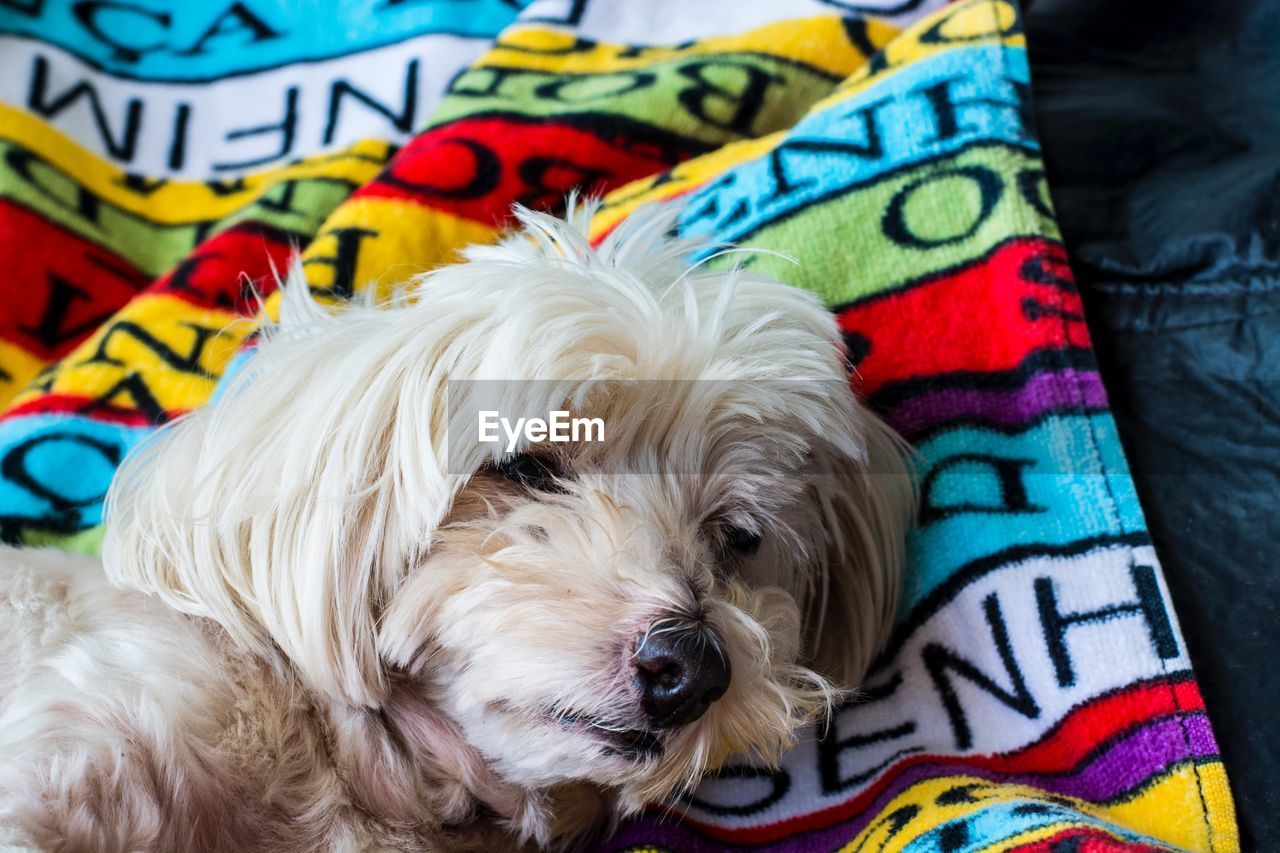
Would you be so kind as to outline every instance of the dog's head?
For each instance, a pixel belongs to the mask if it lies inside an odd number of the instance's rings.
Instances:
[[[533,791],[584,782],[609,789],[626,810],[671,794],[736,754],[774,760],[803,724],[828,708],[839,687],[857,685],[884,635],[893,613],[911,491],[897,440],[853,397],[832,316],[809,294],[742,271],[688,269],[689,246],[668,237],[672,213],[661,209],[634,216],[593,250],[584,235],[589,206],[564,221],[520,210],[524,230],[496,247],[470,249],[466,262],[427,274],[388,306],[358,303],[332,315],[313,303],[303,282],[286,286],[282,319],[218,402],[166,428],[125,463],[109,500],[107,563],[114,578],[159,594],[176,607],[217,620],[240,642],[279,648],[315,692],[348,705],[382,710],[406,682],[498,777]],[[603,422],[603,436],[584,427],[578,441],[481,444],[471,415],[480,407],[514,417],[563,410]]]

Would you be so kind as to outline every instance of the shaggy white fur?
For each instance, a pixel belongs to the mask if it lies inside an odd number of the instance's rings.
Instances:
[[[746,272],[687,268],[688,245],[668,237],[674,212],[658,208],[630,218],[594,250],[586,239],[589,204],[562,220],[520,209],[521,233],[417,279],[385,307],[362,302],[330,314],[297,278],[286,285],[282,318],[216,403],[163,428],[125,462],[109,495],[104,564],[44,551],[0,553],[0,840],[52,850],[236,850],[489,849],[494,844],[574,845],[649,801],[674,796],[735,755],[770,762],[864,673],[891,623],[912,496],[899,442],[851,393],[832,316],[809,294]],[[701,715],[656,723],[636,655],[680,625],[721,656],[720,683],[706,693]],[[475,443],[465,416],[479,405],[517,414],[565,409],[606,421],[607,441],[517,447]]]

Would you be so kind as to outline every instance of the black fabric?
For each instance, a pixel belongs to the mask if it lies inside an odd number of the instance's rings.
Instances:
[[[1084,292],[1091,330],[1124,445],[1232,783],[1245,849],[1280,850],[1280,578],[1280,185],[1280,1],[1202,0],[1036,0],[1026,13],[1033,86],[1050,186],[1074,270]]]

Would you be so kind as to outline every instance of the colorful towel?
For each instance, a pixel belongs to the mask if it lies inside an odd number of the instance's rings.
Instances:
[[[601,235],[643,201],[685,197],[680,230],[790,254],[799,265],[761,254],[752,263],[827,299],[845,331],[863,393],[921,452],[922,508],[898,627],[863,696],[795,749],[780,770],[736,765],[701,786],[694,797],[625,825],[609,850],[736,850],[971,851],[1238,850],[1228,783],[1096,373],[1080,303],[1058,239],[1032,122],[1026,56],[1016,6],[1005,0],[863,0],[647,0],[539,0],[520,12],[500,0],[343,0],[306,10],[284,0],[182,4],[8,0],[0,5],[0,254],[9,266],[0,338],[0,531],[7,540],[95,550],[102,495],[119,459],[155,425],[206,401],[252,325],[252,289],[267,290],[294,246],[302,247],[310,286],[337,299],[450,259],[461,245],[495,238],[512,202],[553,207],[570,187],[609,193],[595,226]]]

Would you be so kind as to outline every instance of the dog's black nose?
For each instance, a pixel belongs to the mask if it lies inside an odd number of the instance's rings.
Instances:
[[[723,696],[730,684],[731,670],[729,661],[714,633],[707,626],[673,624],[665,620],[637,639],[633,658],[642,706],[652,728],[663,729],[684,725],[699,719],[711,704]]]

